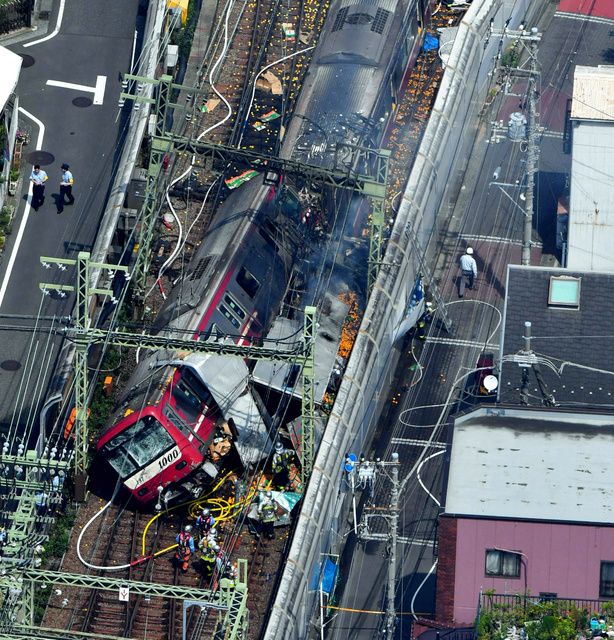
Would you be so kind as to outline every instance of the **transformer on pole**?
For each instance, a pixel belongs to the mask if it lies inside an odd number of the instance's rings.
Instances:
[[[379,460],[373,461],[366,461],[362,459],[354,465],[353,473],[357,474],[356,488],[374,490],[376,478],[379,473],[384,473],[391,482],[389,507],[381,507],[374,508],[373,512],[367,512],[359,527],[359,536],[361,540],[372,541],[387,541],[388,562],[386,586],[386,603],[384,628],[385,638],[393,638],[396,625],[397,614],[395,600],[397,576],[397,555],[400,489],[399,474],[400,463],[398,453],[393,452],[389,462]],[[369,521],[374,518],[382,518],[388,523],[388,534],[380,534],[372,532],[369,527]]]

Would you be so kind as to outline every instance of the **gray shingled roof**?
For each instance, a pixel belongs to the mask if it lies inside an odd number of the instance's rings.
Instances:
[[[446,486],[445,513],[458,515],[553,521],[614,523],[614,484],[608,465],[600,462],[614,457],[614,415],[595,412],[581,413],[559,409],[493,407],[482,407],[455,418],[450,462]]]
[[[502,348],[502,355],[514,354],[523,348],[524,321],[532,322],[532,350],[549,361],[558,369],[566,362],[614,372],[614,273],[576,272],[560,269],[509,265],[508,270]],[[559,376],[547,366],[540,366],[544,378],[557,403],[569,405],[614,406],[614,376],[593,371],[569,364],[564,366]],[[548,306],[549,277],[562,275],[581,277],[580,309],[553,308]],[[516,363],[504,363],[501,370],[500,398],[502,402],[518,403],[521,369]],[[541,396],[534,373],[529,373],[531,404],[539,405]]]

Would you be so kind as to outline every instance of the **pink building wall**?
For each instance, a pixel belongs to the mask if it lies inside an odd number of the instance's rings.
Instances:
[[[454,623],[459,624],[472,624],[475,620],[478,596],[481,590],[493,589],[498,593],[522,593],[525,589],[525,566],[528,592],[535,595],[541,592],[557,593],[558,597],[599,599],[600,561],[614,561],[614,527],[584,526],[559,523],[545,523],[457,518],[457,524],[454,596]],[[494,578],[485,575],[485,554],[488,547],[522,552],[524,556],[519,578]]]

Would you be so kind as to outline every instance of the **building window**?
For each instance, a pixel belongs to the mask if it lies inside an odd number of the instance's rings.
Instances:
[[[521,554],[512,552],[503,551],[495,549],[486,549],[486,565],[485,572],[487,576],[494,576],[516,578],[520,577],[520,568]]]
[[[614,560],[609,562],[601,562],[600,583],[600,589],[599,591],[600,597],[614,597]]]
[[[558,307],[579,309],[580,301],[581,278],[564,276],[551,276],[550,281],[548,303],[549,307]]]

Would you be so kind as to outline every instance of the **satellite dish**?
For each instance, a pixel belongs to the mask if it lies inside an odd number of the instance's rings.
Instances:
[[[487,375],[484,379],[482,384],[486,390],[490,393],[494,392],[498,386],[498,378],[494,375]]]

